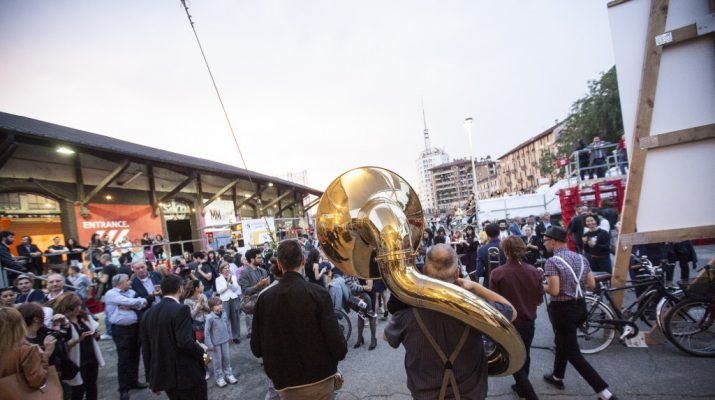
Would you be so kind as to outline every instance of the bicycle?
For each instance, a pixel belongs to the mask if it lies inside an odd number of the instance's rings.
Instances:
[[[338,324],[339,329],[342,335],[345,337],[346,341],[348,341],[351,335],[352,329],[352,324],[348,315],[344,310],[336,310],[335,313]]]
[[[641,319],[648,327],[652,326],[651,317],[658,303],[664,298],[661,309],[666,309],[679,301],[680,297],[674,294],[677,290],[665,286],[662,268],[653,266],[645,257],[639,259],[638,267],[645,271],[623,288],[611,288],[607,285],[612,275],[608,273],[594,273],[596,287],[592,293],[586,295],[587,317],[583,324],[578,328],[577,335],[582,354],[592,354],[600,352],[609,346],[615,338],[617,331],[621,341],[637,336],[640,330],[637,321]],[[622,311],[616,304],[611,293],[621,291],[643,286],[647,286],[644,292]]]
[[[663,320],[665,337],[680,350],[691,355],[703,357],[715,357],[715,275],[710,267],[706,266],[704,275],[693,279],[678,282],[685,295],[684,299],[673,306],[665,315]]]

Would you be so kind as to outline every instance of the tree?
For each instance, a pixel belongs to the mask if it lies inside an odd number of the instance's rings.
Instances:
[[[586,144],[591,143],[594,136],[600,136],[602,140],[617,143],[624,133],[617,79],[616,69],[614,65],[606,73],[602,73],[599,79],[588,82],[588,93],[583,97],[575,101],[571,107],[560,136],[556,142],[557,154],[553,157],[542,157],[540,167],[543,172],[552,171],[556,168],[555,163],[555,158],[569,155],[579,147],[579,142]]]
[[[604,141],[617,142],[624,133],[615,65],[605,73],[601,74],[600,79],[588,82],[589,90],[587,95],[577,101],[572,105],[570,113],[566,120],[564,133],[560,139],[560,146],[563,150],[560,154],[568,154],[577,148],[579,139],[589,144],[596,135],[600,136]]]

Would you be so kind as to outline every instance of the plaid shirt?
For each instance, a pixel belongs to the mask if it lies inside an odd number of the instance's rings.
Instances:
[[[575,299],[577,286],[576,281],[566,265],[553,257],[548,259],[545,265],[545,276],[558,276],[560,284],[559,293],[557,296],[551,296],[551,301],[566,301]],[[564,260],[572,267],[575,274],[578,278],[582,264],[584,269],[580,277],[580,285],[583,297],[585,294],[585,286],[588,273],[591,272],[590,266],[587,260],[581,255],[571,251],[564,247],[554,252],[554,256],[558,256]]]

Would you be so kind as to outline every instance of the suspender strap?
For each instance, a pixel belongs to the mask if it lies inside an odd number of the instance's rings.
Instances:
[[[426,327],[419,313],[418,309],[413,307],[412,310],[420,329],[427,339],[444,364],[444,373],[442,383],[440,390],[439,400],[445,399],[447,387],[451,384],[455,398],[457,400],[461,399],[453,369],[453,364],[460,353],[462,348],[466,342],[470,329],[468,325],[464,327],[460,340],[448,359]]]
[[[583,272],[585,268],[584,267],[583,256],[579,255],[580,264],[580,269],[578,277],[576,275],[572,266],[562,258],[558,256],[553,256],[553,258],[558,260],[565,265],[571,273],[573,277],[576,281],[576,299],[584,297],[583,291],[582,291],[580,282]]]

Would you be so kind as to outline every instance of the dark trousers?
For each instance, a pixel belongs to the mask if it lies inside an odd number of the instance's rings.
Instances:
[[[117,369],[119,385],[119,391],[124,392],[129,391],[138,381],[138,376],[140,353],[139,330],[139,324],[134,324],[128,326],[112,325],[112,336],[116,346],[118,361]]]
[[[584,322],[587,313],[584,299],[567,301],[553,301],[549,304],[548,311],[555,337],[555,355],[553,371],[553,376],[564,379],[567,363],[571,364],[593,389],[597,394],[609,386],[585,359],[580,351],[577,339],[577,327]]]
[[[528,400],[534,400],[538,399],[533,387],[528,377],[530,368],[530,347],[533,340],[535,329],[535,321],[515,321],[514,326],[519,333],[525,346],[526,352],[526,360],[521,369],[516,372],[513,376],[516,382],[517,389],[517,393]]]
[[[174,389],[167,389],[166,393],[170,400],[207,400],[207,388],[206,381],[202,380],[200,384],[193,388],[189,389],[182,390]]]
[[[589,255],[588,260],[591,268],[593,272],[603,272],[612,273],[612,268],[610,258],[608,255],[604,256],[593,256]]]
[[[80,400],[84,399],[89,400],[98,400],[97,382],[99,369],[99,364],[95,362],[95,363],[84,364],[80,366],[80,373],[83,381],[82,385],[72,387],[72,400]]]

